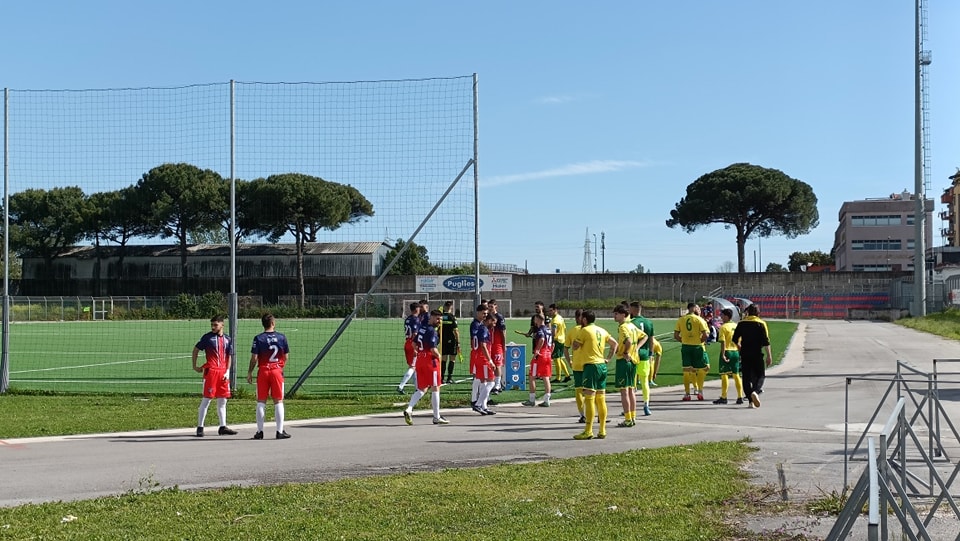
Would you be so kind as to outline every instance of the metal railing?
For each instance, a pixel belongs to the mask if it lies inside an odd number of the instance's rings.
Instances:
[[[896,373],[890,377],[848,377],[846,383],[844,423],[844,490],[848,489],[847,478],[848,460],[865,458],[867,463],[827,538],[831,540],[846,539],[865,506],[869,505],[868,539],[889,539],[888,518],[891,512],[901,524],[903,538],[933,540],[928,529],[941,508],[948,507],[956,521],[946,523],[960,526],[960,507],[957,502],[959,497],[950,492],[954,481],[960,474],[960,463],[955,464],[948,452],[949,445],[960,444],[960,434],[942,404],[940,394],[944,385],[959,385],[960,380],[945,380],[942,376],[956,373],[940,371],[940,366],[946,363],[960,363],[960,359],[934,359],[932,372],[925,372],[898,360]],[[887,388],[861,434],[853,446],[849,445],[850,405],[850,387],[856,381],[889,381]],[[878,436],[869,435],[873,425],[895,388],[897,402]],[[960,532],[956,532],[954,538],[960,540]],[[943,539],[942,532],[938,532],[938,539]]]

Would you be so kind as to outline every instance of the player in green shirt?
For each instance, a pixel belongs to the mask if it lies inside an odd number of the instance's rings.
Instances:
[[[629,309],[632,323],[649,338],[648,340],[641,345],[638,351],[637,378],[641,389],[644,405],[644,415],[651,415],[650,406],[650,382],[652,378],[652,373],[651,352],[654,333],[653,325],[652,321],[642,315],[642,307],[638,301],[634,301],[629,304]]]

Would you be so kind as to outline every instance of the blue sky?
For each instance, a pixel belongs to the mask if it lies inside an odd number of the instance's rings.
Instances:
[[[90,2],[17,2],[4,5],[5,28],[0,36],[0,86],[19,89],[169,86],[222,81],[355,81],[480,74],[480,259],[529,267],[532,272],[579,272],[583,264],[585,232],[606,234],[605,264],[612,271],[633,269],[638,263],[655,272],[712,272],[737,256],[733,232],[717,225],[689,234],[663,224],[688,184],[701,175],[740,161],[776,168],[811,185],[819,199],[820,226],[810,234],[793,240],[780,237],[748,242],[747,265],[750,270],[759,246],[761,268],[771,261],[785,264],[791,251],[830,250],[841,202],[914,189],[913,0],[871,0],[776,2],[765,0],[642,2],[399,2]],[[928,49],[932,49],[931,84],[932,197],[937,199],[960,161],[960,3],[934,0],[929,5]]]

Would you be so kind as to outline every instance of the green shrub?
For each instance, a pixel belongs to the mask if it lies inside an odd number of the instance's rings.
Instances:
[[[222,292],[218,291],[206,292],[201,298],[197,306],[197,317],[212,317],[218,314],[226,315],[228,311],[226,297]]]
[[[198,317],[199,312],[199,308],[196,297],[185,293],[181,293],[172,304],[169,310],[170,316],[175,319],[192,319]]]

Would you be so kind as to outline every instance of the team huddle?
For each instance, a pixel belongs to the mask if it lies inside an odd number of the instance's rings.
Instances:
[[[637,405],[636,388],[641,387],[642,409],[645,416],[651,415],[650,393],[660,366],[663,346],[655,338],[652,320],[643,317],[640,302],[624,302],[613,308],[613,316],[618,325],[616,338],[596,323],[596,314],[591,310],[575,310],[575,327],[568,329],[556,305],[550,304],[545,315],[543,303],[537,301],[528,332],[515,331],[532,339],[532,357],[529,369],[529,397],[522,406],[550,407],[551,383],[573,380],[577,407],[584,430],[573,437],[578,440],[605,439],[607,419],[606,389],[609,363],[614,359],[614,382],[620,393],[624,419],[617,427],[636,427]],[[405,351],[408,369],[397,389],[400,394],[410,378],[415,378],[416,390],[403,414],[407,424],[412,424],[412,409],[429,388],[435,424],[448,424],[439,411],[439,391],[442,383],[453,383],[453,357],[460,354],[459,333],[450,300],[441,310],[430,311],[427,301],[410,304],[410,314],[405,321]],[[721,310],[722,324],[716,336],[721,345],[718,371],[721,377],[721,396],[713,404],[726,404],[730,378],[734,380],[737,393],[736,404],[743,404],[747,398],[751,408],[759,408],[765,367],[772,364],[769,333],[756,305],[749,305],[740,324],[734,323],[732,309]],[[472,377],[471,409],[482,415],[494,415],[488,398],[506,388],[504,369],[506,323],[493,299],[478,304],[470,327],[469,373]],[[710,366],[706,344],[711,335],[709,325],[700,315],[700,306],[690,302],[687,313],[677,320],[672,337],[681,344],[684,393],[682,400],[704,400],[703,385]],[[537,398],[537,380],[542,382],[544,391],[539,404]],[[557,367],[557,379],[552,380],[554,363]],[[592,431],[595,418],[599,431]]]

